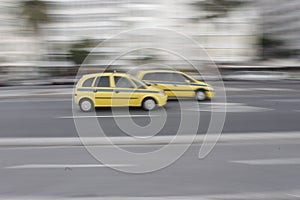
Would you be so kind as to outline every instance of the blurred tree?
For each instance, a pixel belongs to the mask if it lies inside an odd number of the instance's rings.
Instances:
[[[265,35],[260,36],[259,39],[259,43],[258,43],[261,49],[261,58],[264,60],[275,58],[288,58],[299,54],[299,51],[297,50],[287,49],[285,48],[286,44],[283,40],[278,39],[269,35],[263,34]]]
[[[31,45],[34,44],[34,49],[31,56],[30,57],[29,56],[27,61],[30,61],[34,63],[32,67],[32,72],[33,70],[36,74],[35,75],[39,77],[42,72],[41,73],[40,62],[42,60],[44,60],[44,56],[47,55],[47,49],[44,42],[41,31],[42,30],[40,26],[51,21],[49,16],[48,11],[50,8],[50,4],[45,1],[39,0],[24,0],[20,2],[21,16],[22,18],[26,24],[26,28],[31,32],[34,33],[29,36],[33,35],[32,36],[33,42]]]
[[[41,24],[50,22],[50,18],[48,14],[48,11],[49,7],[48,3],[40,0],[28,0],[23,2],[22,2],[21,6],[22,12],[22,16],[26,21],[27,26],[37,35],[39,34]]]
[[[94,41],[90,39],[86,39],[79,41],[71,45],[71,47],[69,51],[70,55],[69,60],[73,61],[77,66],[80,66],[84,61],[91,51],[87,49],[89,49],[95,47],[95,41]]]
[[[199,0],[201,1],[193,2],[195,3],[191,4],[200,10],[206,12],[206,14],[204,17],[200,17],[200,19],[211,19],[218,18],[227,17],[230,12],[248,3],[244,0]]]

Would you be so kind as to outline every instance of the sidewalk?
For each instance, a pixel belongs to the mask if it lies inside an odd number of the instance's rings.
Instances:
[[[38,98],[53,97],[57,98],[58,97],[71,97],[71,96],[73,93],[73,88],[58,88],[52,89],[54,88],[48,89],[44,89],[40,88],[38,89],[24,89],[8,90],[4,90],[0,91],[0,99],[15,98],[20,98],[18,97],[27,98],[33,98],[37,97]]]
[[[193,136],[189,135],[183,136],[157,136],[150,138],[119,137],[85,137],[53,138],[55,137],[47,138],[0,138],[0,147],[29,147],[72,146],[111,146],[112,144],[117,145],[165,145],[170,144],[174,145],[187,144],[201,144],[205,141],[207,144],[216,142],[221,143],[237,143],[239,144],[243,142],[247,143],[248,142],[263,143],[277,141],[296,142],[300,142],[300,132],[283,132],[279,133],[257,133],[223,134],[219,135],[217,134],[201,135]]]
[[[11,88],[5,89],[7,88],[0,88],[0,99],[18,98],[22,97],[23,98],[66,98],[70,97],[71,99],[73,92],[73,88],[62,88],[64,87],[58,88],[44,87],[41,87],[37,88],[29,88],[25,89]],[[254,85],[253,87],[249,88],[250,87],[243,88],[239,87],[235,87],[229,86],[225,87],[226,92],[237,93],[241,94],[239,93],[245,92],[249,95],[249,92],[265,92],[263,93],[270,92],[285,92],[292,93],[297,92],[298,94],[298,90],[294,89],[282,88],[278,88],[260,87]],[[221,88],[215,88],[216,91],[220,91],[223,89]]]

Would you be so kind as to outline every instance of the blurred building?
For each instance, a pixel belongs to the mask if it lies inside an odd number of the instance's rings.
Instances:
[[[7,73],[10,71],[17,72],[16,76],[21,75],[19,76],[30,75],[36,75],[36,74],[31,67],[33,65],[33,61],[38,60],[34,53],[36,51],[34,45],[31,44],[34,42],[33,37],[29,37],[20,33],[23,27],[22,21],[20,19],[20,13],[18,7],[20,3],[16,1],[4,0],[0,0],[0,33],[1,37],[0,44],[0,69],[2,73]]]
[[[70,68],[74,67],[74,63],[68,59],[71,47],[74,44],[87,39],[91,39],[97,43],[121,32],[135,28],[152,27],[157,27],[166,28],[184,33],[197,41],[203,46],[214,61],[220,63],[225,63],[246,62],[256,59],[258,54],[257,41],[257,36],[260,32],[259,27],[260,18],[256,8],[250,1],[242,7],[230,11],[226,17],[210,19],[205,18],[206,13],[200,9],[193,6],[194,0],[166,0],[162,1],[158,0],[84,0],[43,0],[50,5],[49,10],[50,22],[41,25],[41,34],[38,39],[41,43],[37,45],[37,38],[28,32],[24,32],[25,22],[18,14],[22,8],[20,6],[21,1],[0,0],[0,11],[1,38],[0,61],[2,67],[7,66],[7,67],[18,66],[24,68],[34,64],[35,66],[48,68],[53,67]],[[122,46],[127,44],[118,41],[110,46],[95,51],[90,65],[100,65],[104,57],[112,53],[122,52]],[[167,49],[169,45],[178,45],[178,49],[184,46],[175,40],[169,39],[166,41],[159,41],[160,37],[158,34],[153,40],[145,40],[145,42],[164,42]],[[133,63],[129,60],[125,60],[119,65],[132,65]],[[164,60],[168,59],[166,55],[162,55]],[[134,60],[138,57],[130,57]],[[200,59],[195,55],[195,59]]]
[[[260,0],[259,3],[261,7],[262,23],[262,33],[268,37],[269,37],[283,44],[276,48],[280,48],[284,50],[288,50],[292,52],[300,50],[300,20],[299,22],[300,14],[300,0]],[[299,58],[299,52],[298,55]]]

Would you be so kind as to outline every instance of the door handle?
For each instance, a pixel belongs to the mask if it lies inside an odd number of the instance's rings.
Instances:
[[[94,89],[93,92],[96,93],[97,93],[97,89]]]
[[[119,91],[115,91],[116,94],[117,92],[117,94],[121,92]]]

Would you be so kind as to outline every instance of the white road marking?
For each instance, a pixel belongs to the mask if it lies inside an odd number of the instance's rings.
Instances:
[[[24,99],[22,100],[0,100],[0,103],[16,103],[31,102],[68,102],[66,101],[72,102],[72,99],[28,99],[24,100]]]
[[[58,117],[56,118],[63,119],[76,119],[93,118],[130,118],[147,117],[160,117],[160,115],[107,115],[105,116],[64,116]]]
[[[125,164],[110,164],[106,165],[98,164],[30,164],[28,165],[20,165],[4,167],[6,169],[57,169],[64,168],[62,169],[69,168],[98,168],[115,167],[131,167],[135,165]]]
[[[300,165],[300,158],[282,158],[278,159],[265,159],[247,160],[243,160],[229,161],[232,163],[237,163],[251,165]]]
[[[281,102],[292,103],[299,103],[299,99],[272,99],[268,100],[265,101],[277,102]]]
[[[223,102],[199,102],[199,105],[214,105],[219,106],[221,105],[226,106],[224,105],[229,106],[242,105],[242,103],[237,103]]]
[[[225,87],[225,91],[228,91],[226,92],[231,91],[245,91],[245,89],[241,88],[235,88],[229,87]],[[222,88],[221,87],[221,89],[222,89]]]
[[[266,200],[283,199],[287,199],[285,200],[299,198],[299,196],[291,194],[292,193],[294,193],[294,191],[267,191],[269,192],[251,193],[235,193],[229,194],[231,193],[221,194],[214,194],[207,196],[200,196],[204,199],[209,200],[223,199],[224,200],[238,200],[236,199],[243,200],[250,200],[248,199],[255,200]]]
[[[286,195],[294,197],[296,198],[300,198],[300,195],[288,194]]]
[[[246,104],[240,103],[199,103],[200,105],[200,107],[195,108],[191,108],[185,109],[183,109],[187,111],[202,112],[220,112],[233,113],[252,112],[262,112],[271,111],[275,109],[264,108],[260,107],[248,106]],[[201,105],[205,106],[206,107],[201,107]]]
[[[295,89],[281,88],[252,88],[253,90],[262,91],[297,91]],[[247,90],[246,88],[245,91]]]
[[[296,91],[295,89],[281,88],[246,88],[248,87],[244,88],[239,88],[229,87],[225,87],[225,90],[228,91],[241,91],[241,92],[245,91],[243,92],[248,91]]]
[[[229,96],[229,95],[226,97],[231,98],[229,97],[241,98],[260,98],[258,99],[267,98],[279,98],[283,96],[279,94],[274,95],[276,94],[268,94],[260,95],[256,94],[254,95],[249,93],[248,95],[246,94],[242,95],[238,94],[234,94]],[[298,94],[293,94],[293,96],[297,96],[296,95],[298,96]]]
[[[159,145],[170,144],[171,141],[173,146],[173,144],[190,144],[191,141],[194,141],[194,144],[202,144],[204,140],[209,143],[214,142],[216,137],[215,134],[210,134],[206,136],[204,135],[197,135],[196,137],[193,135],[187,135],[177,136],[175,141],[174,136],[155,136],[144,140],[134,137],[98,137],[53,137],[45,138],[41,137],[29,138],[0,138],[0,152],[2,148],[19,147],[53,147],[57,148],[64,147],[77,146],[81,147],[85,145],[90,146],[111,146],[112,144],[117,145],[128,145],[132,146],[141,145]],[[262,132],[258,133],[230,133],[222,134],[219,143],[241,144],[241,142],[249,142],[264,143],[264,145],[267,141],[274,142],[283,142],[289,144],[299,144],[300,140],[300,135],[298,131],[294,132],[270,132],[266,133]]]

